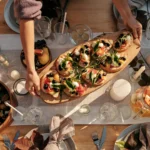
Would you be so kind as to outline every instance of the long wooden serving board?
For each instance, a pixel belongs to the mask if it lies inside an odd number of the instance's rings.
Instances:
[[[124,63],[122,69],[119,71],[115,73],[109,73],[108,72],[107,77],[103,84],[99,86],[93,87],[91,86],[90,88],[88,85],[88,88],[84,95],[82,96],[89,94],[97,89],[102,87],[103,86],[109,81],[112,79],[127,67],[129,63],[133,60],[135,56],[139,53],[140,49],[139,45],[137,45],[134,41],[133,43],[124,53],[128,55],[126,63]],[[61,100],[59,98],[55,98],[50,95],[45,93],[41,91],[40,96],[43,101],[49,104],[57,104],[66,102],[77,99],[78,98],[74,98],[67,96],[64,92]],[[55,60],[50,64],[39,74],[40,78],[42,78],[42,76],[50,70],[53,69],[55,69]],[[121,31],[117,32],[114,33],[108,34],[101,36],[102,39],[103,37],[109,39],[113,39],[111,40],[115,41],[121,32]],[[78,46],[74,47],[64,53],[65,54],[69,52],[71,52]],[[99,37],[95,38],[98,39]]]

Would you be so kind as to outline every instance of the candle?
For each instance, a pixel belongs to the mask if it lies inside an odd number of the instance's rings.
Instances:
[[[79,110],[79,113],[84,114],[88,114],[90,112],[90,108],[89,105],[85,104],[81,106]]]
[[[120,101],[124,99],[128,94],[129,96],[129,94],[131,91],[131,87],[130,83],[126,80],[122,79],[120,79],[116,81],[113,85],[110,91],[110,95],[112,99],[116,101]]]
[[[133,79],[136,80],[140,77],[140,76],[145,70],[146,69],[145,66],[143,66],[133,75]]]
[[[19,79],[20,77],[20,73],[16,70],[12,70],[10,74],[10,77],[15,80]]]

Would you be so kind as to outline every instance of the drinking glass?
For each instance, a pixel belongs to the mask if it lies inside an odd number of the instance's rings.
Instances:
[[[99,117],[101,121],[109,122],[113,121],[117,118],[119,113],[118,108],[115,104],[108,102],[104,103],[100,108],[100,112],[99,110],[100,116]]]
[[[30,106],[26,112],[24,113],[23,117],[25,122],[29,122],[35,125],[40,125],[38,124],[44,123],[43,120],[43,112],[40,107],[34,106]]]
[[[68,28],[66,24],[63,25],[63,22],[59,22],[55,24],[54,29],[55,34],[55,38],[58,44],[63,45],[67,42],[68,38]]]
[[[42,15],[41,19],[35,21],[35,28],[36,30],[43,39],[49,39],[51,37],[52,31],[51,29],[52,19],[47,18],[49,17],[43,16]]]

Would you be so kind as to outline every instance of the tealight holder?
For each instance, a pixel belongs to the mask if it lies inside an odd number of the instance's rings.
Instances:
[[[24,96],[28,94],[29,93],[26,89],[26,87],[25,89],[26,79],[25,78],[21,78],[17,80],[16,81],[13,86],[13,89],[15,93],[16,94],[20,96]]]
[[[81,106],[78,111],[79,111],[80,114],[87,115],[90,113],[90,106],[87,104],[85,104]]]

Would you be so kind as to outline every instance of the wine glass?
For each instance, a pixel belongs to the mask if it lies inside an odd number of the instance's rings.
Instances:
[[[114,121],[118,116],[119,113],[118,108],[115,104],[108,102],[104,103],[100,108],[99,114],[99,118],[101,121],[108,122]]]

